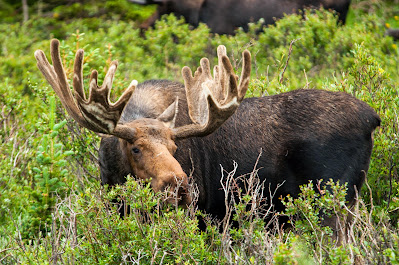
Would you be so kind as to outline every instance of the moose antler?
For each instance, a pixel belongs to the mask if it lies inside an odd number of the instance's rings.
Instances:
[[[38,67],[44,76],[53,88],[67,111],[81,126],[98,133],[110,134],[128,141],[132,140],[135,134],[135,129],[118,123],[123,110],[138,83],[134,79],[117,102],[111,103],[109,99],[110,92],[117,65],[116,61],[112,62],[101,87],[98,86],[98,73],[95,69],[90,76],[90,92],[87,100],[83,87],[83,50],[78,50],[75,57],[73,84],[75,99],[72,95],[61,60],[59,49],[60,42],[53,38],[50,49],[53,66],[49,63],[43,51],[39,50],[35,52]],[[214,79],[210,72],[209,60],[205,58],[201,59],[199,66],[193,77],[189,67],[185,66],[182,70],[190,117],[193,123],[173,129],[177,138],[186,138],[194,136],[204,136],[213,132],[221,125],[235,112],[245,95],[248,86],[251,68],[250,64],[251,56],[248,50],[243,51],[243,65],[239,84],[237,85],[238,79],[226,54],[226,47],[221,45],[218,49],[218,65],[214,67]]]
[[[77,52],[75,57],[73,79],[73,86],[76,99],[76,103],[71,92],[61,60],[59,49],[60,42],[56,39],[52,39],[50,48],[53,65],[50,65],[43,51],[39,50],[35,52],[38,67],[44,76],[53,88],[70,116],[82,126],[95,132],[115,135],[120,138],[131,140],[135,132],[133,128],[118,124],[119,119],[124,108],[132,94],[138,82],[133,80],[129,86],[116,103],[111,103],[109,98],[113,80],[118,64],[116,60],[112,62],[101,87],[98,86],[98,73],[96,70],[92,71],[90,79],[90,89],[88,101],[86,98],[83,86],[83,58],[84,51],[80,49]]]
[[[193,123],[173,129],[177,138],[186,138],[194,136],[204,136],[213,132],[227,120],[236,110],[244,97],[248,87],[251,69],[250,63],[251,59],[250,51],[246,50],[242,53],[243,59],[243,65],[239,84],[237,86],[238,77],[234,72],[233,68],[226,54],[226,46],[220,45],[217,50],[218,56],[218,65],[214,67],[214,79],[212,77],[208,58],[202,58],[199,66],[193,77],[190,68],[186,66],[182,69],[182,73],[185,85],[188,108],[190,117]]]

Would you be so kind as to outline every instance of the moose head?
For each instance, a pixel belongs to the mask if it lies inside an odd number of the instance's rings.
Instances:
[[[73,74],[73,92],[71,89],[61,61],[58,39],[51,40],[50,50],[53,66],[49,63],[43,51],[39,50],[35,52],[38,67],[57,95],[70,116],[80,125],[94,132],[116,136],[124,147],[125,154],[136,177],[142,179],[150,179],[152,188],[155,192],[167,189],[176,190],[179,204],[186,205],[190,204],[191,199],[187,191],[189,183],[187,175],[177,160],[173,156],[177,148],[174,140],[192,137],[204,136],[212,133],[228,119],[236,110],[243,99],[247,90],[249,81],[251,68],[250,64],[251,58],[249,51],[245,50],[242,54],[243,58],[242,74],[240,78],[235,74],[232,66],[226,54],[226,48],[220,45],[217,50],[218,64],[214,68],[214,73],[212,78],[209,60],[205,58],[201,59],[200,65],[193,76],[189,67],[185,66],[182,69],[189,115],[192,123],[178,127],[174,125],[178,111],[179,97],[164,112],[155,119],[144,118],[125,123],[119,122],[122,113],[127,103],[134,92],[138,82],[134,79],[115,103],[110,103],[110,93],[115,73],[118,65],[117,61],[112,62],[101,86],[98,85],[98,72],[93,70],[90,77],[88,98],[86,97],[83,84],[83,65],[84,51],[80,48],[76,53]]]

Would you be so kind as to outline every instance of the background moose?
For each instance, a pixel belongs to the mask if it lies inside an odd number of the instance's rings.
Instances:
[[[196,27],[200,23],[206,23],[212,32],[222,34],[233,34],[235,29],[241,26],[244,30],[248,30],[248,22],[257,22],[262,18],[266,25],[274,23],[276,19],[282,18],[286,14],[290,14],[306,8],[318,8],[322,7],[336,11],[341,22],[345,23],[346,18],[351,0],[337,0],[333,1],[327,0],[254,0],[190,0],[186,1],[172,0],[129,0],[134,3],[145,4],[158,4],[157,11],[141,25],[141,28],[147,28],[155,23],[155,21],[165,14],[175,13],[175,15],[184,17],[186,22]]]

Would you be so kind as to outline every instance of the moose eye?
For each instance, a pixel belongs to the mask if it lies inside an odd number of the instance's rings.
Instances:
[[[132,151],[132,153],[136,154],[140,153],[140,149],[136,147],[133,147],[131,151]]]

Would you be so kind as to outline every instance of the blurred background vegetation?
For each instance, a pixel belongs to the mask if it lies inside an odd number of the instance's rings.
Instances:
[[[399,264],[399,174],[399,43],[384,34],[387,28],[399,28],[399,1],[353,0],[346,25],[338,25],[336,15],[324,10],[307,11],[302,15],[289,15],[257,34],[260,24],[252,24],[248,33],[238,29],[234,36],[211,34],[205,24],[194,29],[173,15],[166,16],[151,29],[141,33],[138,25],[153,13],[156,7],[135,5],[125,0],[98,1],[88,0],[69,0],[27,1],[25,12],[21,1],[0,0],[0,264],[82,264],[160,263],[315,264]],[[147,184],[129,180],[126,186],[109,191],[100,185],[97,161],[98,136],[79,127],[67,117],[54,93],[37,68],[33,53],[40,48],[49,56],[49,40],[57,37],[61,42],[61,54],[69,79],[72,73],[74,54],[79,47],[85,50],[84,73],[88,76],[91,69],[97,69],[102,80],[111,61],[117,59],[120,64],[114,82],[114,98],[135,78],[140,82],[149,79],[163,78],[181,81],[180,69],[185,65],[195,68],[203,56],[216,63],[216,48],[220,43],[226,46],[235,67],[240,70],[241,50],[248,48],[253,56],[253,76],[247,96],[265,96],[300,88],[312,88],[345,91],[369,103],[382,118],[382,124],[375,134],[375,143],[370,168],[360,201],[354,210],[355,220],[348,241],[339,246],[328,237],[332,232],[319,224],[318,210],[332,209],[342,204],[344,189],[330,188],[336,192],[316,202],[313,194],[305,187],[301,199],[288,201],[286,216],[303,216],[300,223],[292,220],[293,230],[282,230],[277,227],[265,229],[262,220],[254,213],[245,211],[248,200],[244,199],[233,206],[242,209],[239,226],[219,232],[218,224],[210,220],[207,232],[198,231],[195,215],[204,215],[191,209],[184,210],[161,204],[163,194],[154,194]],[[131,216],[121,220],[107,199],[123,195],[133,208]],[[290,54],[290,43],[295,40]]]

